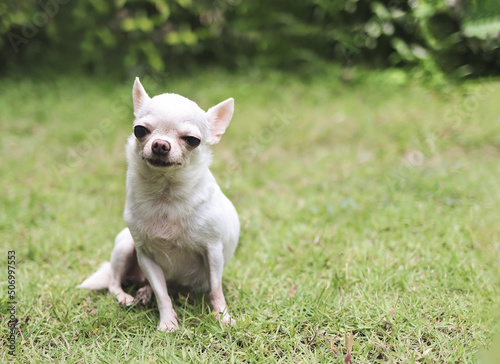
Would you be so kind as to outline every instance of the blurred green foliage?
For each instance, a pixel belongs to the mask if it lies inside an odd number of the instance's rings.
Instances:
[[[184,70],[196,66],[215,64],[226,67],[275,67],[283,69],[318,68],[324,63],[333,61],[346,66],[362,64],[371,67],[416,67],[430,75],[478,76],[496,73],[500,70],[500,4],[493,0],[474,1],[444,0],[377,1],[361,0],[334,1],[328,0],[311,0],[305,1],[265,0],[200,0],[46,0],[30,1],[4,0],[0,5],[0,65],[4,73],[41,67],[57,69],[78,69],[97,74],[123,74],[137,66],[147,65],[158,71]]]

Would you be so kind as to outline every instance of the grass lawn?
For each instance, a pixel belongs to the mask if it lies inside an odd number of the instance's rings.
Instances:
[[[133,77],[122,85],[104,80],[65,77],[51,82],[3,80],[0,84],[1,174],[0,242],[2,249],[0,284],[2,343],[6,348],[10,304],[7,295],[7,250],[15,250],[17,319],[16,360],[20,362],[123,362],[208,363],[243,362],[324,363],[349,361],[345,337],[353,333],[351,363],[445,363],[474,362],[478,352],[490,347],[500,316],[500,188],[500,82],[487,81],[435,91],[416,85],[399,86],[390,72],[352,84],[343,84],[330,75],[302,80],[275,74],[230,75],[216,71],[189,77],[153,75],[145,71],[139,75],[150,94],[172,91],[193,99],[205,109],[231,96],[236,100],[236,114],[220,144],[214,147],[213,173],[239,212],[242,228],[238,250],[224,272],[224,287],[229,310],[237,320],[236,328],[221,327],[211,314],[207,295],[176,295],[172,301],[181,321],[179,332],[168,334],[156,331],[158,313],[155,302],[149,306],[120,307],[103,292],[78,291],[75,286],[109,259],[115,235],[124,227],[122,213],[125,200],[125,139],[132,132],[131,92]],[[5,349],[0,352],[0,361],[12,360]]]

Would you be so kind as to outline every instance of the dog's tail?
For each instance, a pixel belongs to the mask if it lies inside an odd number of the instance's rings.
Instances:
[[[111,265],[110,262],[104,262],[96,272],[79,285],[78,284],[77,288],[93,290],[105,289],[108,288],[112,275]]]

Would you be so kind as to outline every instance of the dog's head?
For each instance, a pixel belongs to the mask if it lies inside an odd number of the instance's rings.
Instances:
[[[140,148],[140,156],[151,168],[178,168],[188,164],[204,145],[212,145],[218,143],[230,122],[234,111],[234,100],[230,98],[211,108],[206,113],[196,103],[180,95],[167,93],[150,98],[137,77],[133,87],[133,99],[135,120],[134,125],[134,134]]]

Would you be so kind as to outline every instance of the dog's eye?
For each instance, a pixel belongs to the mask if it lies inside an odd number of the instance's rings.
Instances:
[[[189,136],[184,136],[186,137],[182,137],[182,138],[188,145],[192,147],[196,147],[200,144],[201,140],[195,137]]]
[[[143,126],[139,125],[138,125],[134,127],[134,134],[136,137],[137,138],[142,138],[146,135],[149,134],[149,130]]]

